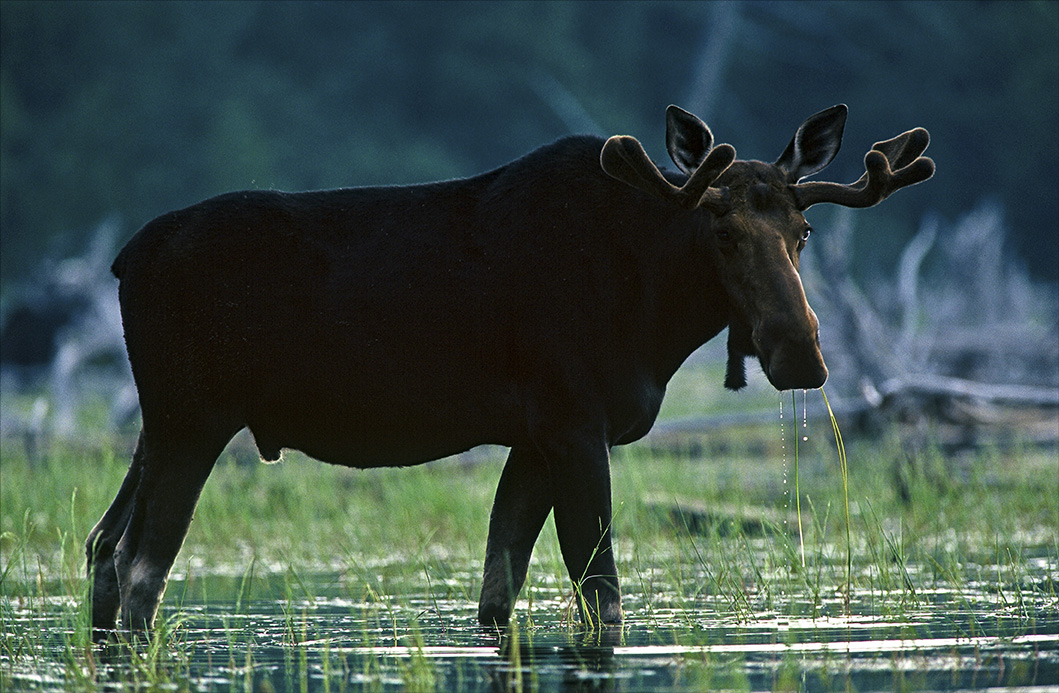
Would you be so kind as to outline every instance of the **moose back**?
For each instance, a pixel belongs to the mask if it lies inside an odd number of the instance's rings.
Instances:
[[[201,490],[222,449],[240,429],[249,428],[264,459],[274,461],[285,447],[349,467],[415,465],[489,443],[511,447],[492,508],[478,616],[485,626],[506,624],[526,575],[530,554],[547,515],[553,511],[560,547],[587,623],[617,623],[623,618],[612,544],[609,448],[644,437],[656,418],[668,381],[690,353],[728,326],[728,388],[744,385],[743,357],[755,357],[776,389],[820,387],[828,375],[819,347],[817,319],[807,303],[798,272],[798,257],[811,232],[802,211],[820,201],[862,208],[933,175],[926,130],[916,129],[875,145],[865,158],[866,174],[853,185],[801,181],[830,163],[841,143],[847,108],[838,105],[806,119],[775,163],[736,160],[733,147],[715,143],[705,123],[675,106],[667,111],[667,148],[679,171],[661,172],[632,137],[568,137],[477,177],[433,184],[293,193],[258,191],[229,193],[153,219],[130,240],[115,261],[125,339],[142,410],[142,431],[127,475],[114,501],[86,540],[96,637],[103,637],[117,625],[135,630],[151,627]]]

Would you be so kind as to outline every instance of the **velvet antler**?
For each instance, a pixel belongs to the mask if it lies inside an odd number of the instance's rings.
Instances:
[[[865,156],[865,174],[853,184],[843,184],[811,181],[792,185],[799,207],[804,210],[814,204],[827,202],[855,208],[869,207],[879,203],[898,189],[922,182],[933,176],[936,167],[930,158],[921,156],[929,144],[929,133],[924,128],[914,128],[892,139],[877,143]]]
[[[639,141],[630,136],[614,136],[607,140],[601,152],[600,161],[602,168],[608,175],[631,186],[660,198],[674,201],[681,206],[690,209],[700,206],[716,211],[727,207],[727,195],[725,191],[709,187],[735,160],[736,153],[732,145],[722,144],[714,147],[691,174],[683,186],[678,187],[669,182],[647,155]]]

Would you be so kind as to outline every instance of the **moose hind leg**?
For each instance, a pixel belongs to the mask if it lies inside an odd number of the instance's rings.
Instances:
[[[478,612],[479,623],[486,626],[503,626],[507,624],[517,596],[526,578],[531,553],[543,525],[552,507],[550,486],[544,461],[533,449],[515,447],[511,450],[499,483],[490,519],[482,588]]]
[[[130,467],[113,502],[89,534],[85,544],[87,560],[87,573],[92,585],[91,598],[91,615],[94,638],[101,639],[114,628],[120,604],[118,580],[114,560],[116,545],[124,532],[132,512],[136,490],[139,483],[143,461],[143,438],[141,434],[136,447]]]
[[[202,488],[227,440],[218,438],[211,445],[187,443],[189,436],[182,437],[183,444],[174,445],[167,442],[158,442],[148,433],[146,437],[142,475],[130,518],[115,551],[115,561],[119,585],[121,625],[129,630],[144,630],[152,627],[164,592],[170,570],[187,534]]]

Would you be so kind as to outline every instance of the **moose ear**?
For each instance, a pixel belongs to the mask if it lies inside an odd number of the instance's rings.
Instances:
[[[839,104],[809,117],[799,128],[784,152],[774,163],[785,172],[789,183],[796,183],[801,179],[818,172],[828,165],[836,155],[840,147],[848,110],[844,104]]]
[[[687,175],[691,175],[705,159],[713,144],[713,135],[704,122],[694,115],[674,105],[669,105],[666,114],[667,126],[666,139],[667,149],[675,165]]]

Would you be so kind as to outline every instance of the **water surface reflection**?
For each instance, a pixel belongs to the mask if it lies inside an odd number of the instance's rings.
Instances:
[[[1047,686],[1059,683],[1059,610],[1053,590],[1021,590],[1017,600],[989,585],[970,585],[959,593],[926,590],[902,607],[874,592],[854,593],[848,602],[840,595],[810,603],[773,597],[769,609],[733,612],[729,600],[713,595],[669,599],[665,593],[629,594],[626,626],[599,632],[584,631],[566,619],[558,588],[536,585],[532,609],[521,603],[518,628],[502,633],[475,625],[476,604],[469,595],[477,580],[471,569],[450,571],[446,582],[435,581],[426,593],[422,581],[406,584],[386,583],[386,593],[337,571],[296,578],[282,571],[239,576],[176,577],[170,584],[163,620],[167,638],[165,653],[151,655],[148,647],[111,646],[94,656],[95,682],[117,688],[162,682],[193,690],[337,691],[346,690],[445,690],[696,691],[712,689],[890,690],[903,687],[942,690],[998,686]],[[9,647],[0,656],[5,681],[13,689],[63,690],[76,687],[63,663],[77,603],[57,598],[21,610],[8,599],[4,620],[45,631],[53,662],[21,657]],[[1045,562],[1023,580],[1028,584],[1047,584],[1056,568]]]

